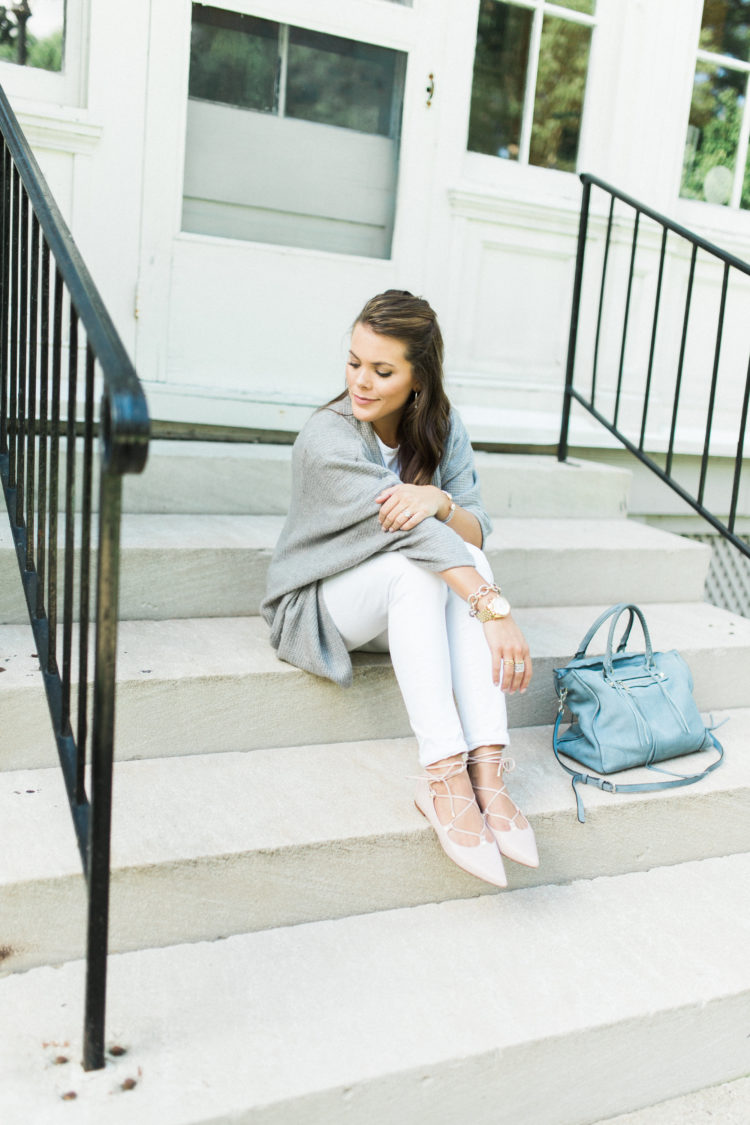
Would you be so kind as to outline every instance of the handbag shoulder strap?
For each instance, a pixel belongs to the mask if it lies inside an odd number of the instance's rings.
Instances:
[[[700,773],[686,776],[676,775],[674,780],[661,782],[617,784],[600,777],[571,769],[559,757],[558,735],[563,716],[562,709],[558,712],[553,734],[553,749],[559,765],[572,777],[572,786],[576,800],[577,818],[580,823],[585,823],[585,812],[581,796],[577,788],[578,784],[592,785],[606,792],[647,792],[682,787],[701,780],[718,767],[723,759],[724,753],[722,745],[710,730],[708,732],[713,743],[718,752],[718,758]],[[659,767],[646,767],[656,769]]]

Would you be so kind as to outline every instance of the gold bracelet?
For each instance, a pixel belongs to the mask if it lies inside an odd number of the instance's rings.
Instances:
[[[480,599],[490,593],[492,593],[498,596],[501,595],[501,589],[495,584],[483,584],[477,591],[468,598],[470,616],[475,617],[478,613],[478,603]]]

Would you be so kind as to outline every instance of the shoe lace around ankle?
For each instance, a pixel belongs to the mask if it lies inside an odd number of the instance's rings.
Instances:
[[[475,802],[475,798],[453,792],[450,787],[446,784],[444,792],[437,792],[432,788],[435,783],[446,782],[462,773],[466,767],[466,754],[461,761],[453,763],[440,774],[430,773],[430,766],[426,767],[426,773],[419,775],[410,775],[411,780],[427,780],[432,797],[437,800],[444,799],[449,800],[450,820],[444,824],[446,832],[458,832],[475,837],[480,840],[484,839],[485,825],[485,815]],[[474,805],[482,820],[482,830],[478,832],[473,829],[463,827],[456,823]],[[455,801],[464,802],[464,807],[456,810]]]
[[[472,751],[468,756],[467,761],[469,765],[490,763],[488,764],[497,764],[498,768],[495,776],[500,777],[503,772],[512,772],[516,767],[515,759],[509,756],[503,756],[495,752],[490,752],[483,754],[476,754]]]

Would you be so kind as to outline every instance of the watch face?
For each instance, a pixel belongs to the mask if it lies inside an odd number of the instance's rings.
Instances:
[[[509,615],[511,611],[510,605],[506,598],[501,595],[498,595],[489,603],[488,608],[496,617],[504,617]]]

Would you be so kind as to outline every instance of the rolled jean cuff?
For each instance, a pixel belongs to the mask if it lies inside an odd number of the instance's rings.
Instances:
[[[468,749],[466,742],[463,738],[450,740],[422,739],[418,738],[418,755],[420,765],[425,768],[441,760],[458,755],[463,755],[467,753]]]
[[[480,747],[489,746],[498,746],[506,749],[510,744],[510,736],[507,730],[503,732],[495,731],[487,732],[487,735],[475,735],[467,738],[467,744],[470,752]]]

